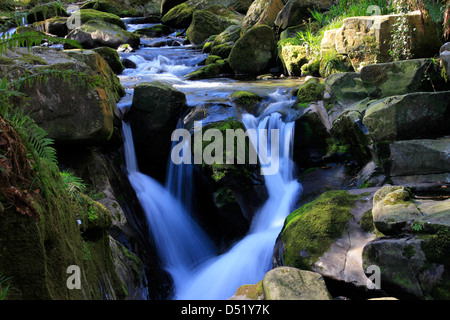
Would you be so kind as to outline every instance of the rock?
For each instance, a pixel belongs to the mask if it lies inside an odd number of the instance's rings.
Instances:
[[[307,51],[305,47],[301,45],[284,45],[279,52],[279,56],[284,68],[286,73],[290,76],[296,76],[298,77],[302,75],[302,69],[301,71],[302,66],[308,63],[309,59],[307,53]]]
[[[68,18],[66,17],[54,17],[44,21],[36,22],[32,24],[33,28],[34,28],[39,31],[43,32],[60,37],[65,37],[68,33],[68,25],[67,27]]]
[[[197,10],[193,15],[191,24],[186,31],[187,39],[192,43],[199,44],[207,40],[210,36],[219,34],[232,25],[240,23],[239,21],[231,10],[225,7],[215,6],[216,7],[211,7],[206,10]]]
[[[89,6],[92,9],[117,15],[117,16],[122,17],[138,17],[144,15],[142,14],[149,15],[157,12],[152,12],[150,5],[143,6],[144,3],[141,1],[131,0],[96,0],[92,6]],[[82,9],[89,8],[86,6],[81,6]]]
[[[161,4],[160,15],[162,17],[171,9],[176,6],[184,2],[186,2],[186,0],[161,0]]]
[[[249,29],[254,26],[261,25],[266,25],[272,27],[277,16],[283,7],[283,2],[280,0],[255,0],[250,6],[242,23],[242,27],[241,34],[242,35]]]
[[[339,54],[334,50],[328,50],[323,52],[319,64],[319,74],[322,78],[326,78],[333,74],[337,73],[341,73],[352,72],[353,68],[349,59],[348,56]]]
[[[324,90],[324,86],[319,80],[315,78],[311,78],[298,88],[296,102],[298,108],[298,104],[303,104],[311,102],[315,102],[323,100]]]
[[[222,44],[216,45],[215,44],[210,53],[210,55],[218,56],[222,58],[223,59],[227,59],[229,56],[231,52],[232,48],[234,44],[233,42],[228,42]]]
[[[227,62],[223,60],[218,60],[213,63],[208,64],[192,72],[185,76],[186,79],[191,80],[196,80],[214,78],[219,76],[230,71]]]
[[[450,172],[450,163],[449,159],[450,155],[450,138],[440,138],[436,139],[408,140],[394,142],[389,146],[390,150],[389,166],[390,168],[390,175],[393,176],[420,175],[435,174]]]
[[[368,90],[363,86],[359,73],[351,72],[346,73],[335,73],[326,78],[324,83],[326,94],[325,92],[324,102],[326,106],[331,105],[337,109],[350,106],[368,97]]]
[[[385,235],[397,235],[403,232],[413,232],[415,228],[420,227],[420,231],[424,230],[425,232],[432,233],[450,228],[450,200],[439,201],[416,198],[413,193],[403,186],[385,186],[377,191],[373,199],[373,220],[376,228]]]
[[[264,72],[264,70],[268,69],[272,60],[276,57],[276,42],[273,32],[270,27],[263,25],[257,26],[250,29],[236,42],[229,56],[229,65],[236,74],[260,74]]]
[[[55,17],[67,17],[69,16],[60,3],[55,1],[34,7],[26,16],[27,22],[29,25],[37,21],[43,21],[50,18]]]
[[[81,24],[83,24],[91,20],[98,20],[112,24],[113,24],[125,30],[126,30],[126,28],[125,24],[120,18],[120,17],[114,14],[104,12],[96,10],[90,9],[80,9],[78,13],[80,16]]]
[[[415,236],[393,237],[385,237],[379,238],[367,244],[363,252],[364,268],[374,265],[380,267],[380,286],[383,291],[396,293],[396,296],[405,299],[433,299],[440,300],[449,298],[449,293],[448,286],[449,276],[445,271],[449,266],[449,258],[443,253],[449,250],[450,246],[450,239],[448,230],[424,237]]]
[[[234,10],[240,13],[245,15],[248,11],[249,8],[253,2],[253,0],[233,0],[230,4],[230,5],[233,9]]]
[[[231,300],[264,300],[264,297],[262,285],[262,281],[261,281],[256,284],[251,284],[243,285],[238,288],[236,292],[233,296],[228,299]]]
[[[177,124],[179,118],[185,110],[186,104],[186,98],[184,94],[171,86],[157,81],[139,83],[134,89],[132,106],[126,116],[132,129],[138,164],[141,171],[151,175],[160,181],[164,181],[167,164],[167,159],[169,159],[171,144],[171,135]]]
[[[19,104],[35,121],[49,133],[49,137],[59,144],[80,143],[88,144],[105,143],[112,137],[114,118],[118,116],[116,103],[125,93],[119,81],[105,60],[99,55],[92,51],[75,50],[71,52],[62,52],[49,48],[33,48],[31,52],[46,61],[48,65],[40,66],[27,70],[17,65],[13,65],[9,68],[3,68],[2,73],[12,74],[12,66],[21,72],[22,76],[26,73],[30,74],[47,73],[45,82],[37,81],[28,86],[22,88],[23,93],[30,97],[31,104]],[[29,54],[25,48],[10,54],[17,60],[20,54]],[[62,74],[65,72],[69,73],[71,85],[67,85],[67,81],[62,81]],[[84,77],[74,75],[74,73],[82,73]],[[98,77],[97,82],[94,82],[94,77]],[[55,69],[55,73],[50,72]]]
[[[105,46],[117,49],[120,45],[127,44],[134,48],[138,48],[140,43],[140,38],[136,35],[121,28],[116,25],[98,20],[91,20],[76,28],[67,35],[67,39],[77,40],[85,49],[90,49],[102,46]]]
[[[399,15],[385,15],[383,16],[353,17],[344,19],[343,26],[337,30],[335,39],[336,49],[339,54],[345,54],[349,56],[355,71],[360,71],[362,67],[370,64],[387,62],[390,60],[389,51],[389,47],[392,36],[390,30]],[[413,46],[411,49],[414,58],[424,58],[432,56],[437,52],[442,44],[439,35],[438,26],[431,19],[428,15],[421,15],[419,11],[408,13],[407,17],[408,23],[412,31],[412,40]]]
[[[440,58],[442,61],[445,68],[447,72],[447,78],[449,78],[450,76],[450,42],[447,42],[441,47],[440,52]]]
[[[262,283],[265,300],[331,300],[331,296],[327,289],[324,279],[320,274],[309,271],[301,270],[290,267],[281,267],[270,270],[264,277]]]
[[[227,43],[233,43],[237,41],[239,39],[240,35],[240,26],[236,24],[233,24],[225,29],[225,30],[216,36],[213,42],[213,46],[216,46]]]
[[[413,139],[432,138],[450,134],[449,121],[450,99],[450,91],[434,92],[429,93],[423,92],[394,96],[382,99],[371,103],[367,109],[363,119],[363,122],[367,129],[371,138],[375,142]]]
[[[366,218],[372,207],[371,199],[377,188],[346,191],[342,190],[325,192],[313,201],[303,205],[288,216],[282,231],[279,236],[274,252],[274,258],[278,265],[287,265],[302,269],[311,270],[320,274],[334,279],[370,289],[376,289],[367,278],[362,267],[362,252],[365,245],[375,238],[371,220]]]
[[[308,10],[310,9],[312,10],[325,11],[331,7],[332,1],[330,0],[322,0],[318,1],[308,0],[288,0],[285,4],[281,11],[278,14],[274,23],[280,30],[284,30],[289,27],[294,26],[299,24],[299,22],[308,20],[311,16]]]
[[[258,103],[262,101],[262,97],[252,92],[246,91],[236,91],[230,95],[230,98],[233,103],[239,108],[241,108],[250,113],[253,113]]]
[[[450,89],[450,87],[441,75],[442,71],[438,64],[431,59],[414,59],[385,63],[380,63],[366,66],[361,69],[360,76],[364,86],[368,91],[371,98],[376,99],[396,95],[418,92],[428,92],[446,90]]]
[[[148,28],[137,29],[136,31],[132,32],[140,37],[144,37],[142,36],[153,38],[160,37],[168,35],[172,32],[171,28],[165,25],[159,24],[158,24]]]
[[[119,55],[117,51],[111,48],[107,47],[99,47],[94,49],[93,50],[93,51],[101,55],[109,65],[115,74],[121,74],[122,72],[125,68],[120,60],[120,59]]]

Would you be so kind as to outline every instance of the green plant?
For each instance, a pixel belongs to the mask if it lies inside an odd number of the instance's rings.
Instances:
[[[411,10],[410,1],[408,0],[393,0],[392,2],[396,13],[399,15],[392,27],[391,31],[392,37],[390,44],[390,49],[389,53],[394,61],[404,60],[412,58],[412,55],[411,51],[412,43],[411,31],[407,19],[407,13]]]
[[[2,274],[4,273],[0,273],[0,300],[4,300],[10,287],[10,283],[11,277],[6,277]]]
[[[420,221],[414,221],[412,225],[412,229],[417,232],[418,232],[422,231],[424,227],[424,224],[423,220],[418,220]]]

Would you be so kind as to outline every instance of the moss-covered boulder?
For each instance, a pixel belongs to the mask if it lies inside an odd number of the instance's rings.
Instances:
[[[236,293],[228,300],[263,300],[264,296],[262,286],[262,280],[256,284],[248,284],[240,286],[236,291]]]
[[[250,113],[254,113],[256,105],[262,101],[262,97],[255,93],[247,91],[235,91],[230,95],[230,99],[236,106],[245,110]]]
[[[240,20],[236,19],[236,15],[228,8],[220,6],[212,6],[205,10],[199,10],[194,12],[191,23],[186,31],[187,38],[191,43],[198,44],[203,42],[209,38],[210,36],[219,34],[233,24],[239,24]]]
[[[297,91],[296,104],[300,104],[305,103],[319,101],[323,100],[324,92],[324,85],[316,78],[311,78],[301,85]]]
[[[447,124],[449,123],[450,97],[450,91],[442,92],[422,92],[393,96],[376,101],[370,104],[363,118],[363,122],[368,131],[371,138],[377,142],[382,142],[409,139],[432,138],[450,134],[450,128]]]
[[[449,90],[450,86],[442,76],[442,70],[438,63],[430,59],[415,59],[411,60],[407,60],[369,65],[362,68],[360,74],[363,85],[368,91],[371,98],[378,99],[385,97],[416,92],[427,92]]]
[[[87,3],[80,8],[84,9],[88,8],[108,13],[114,14],[120,17],[137,17],[141,16],[146,13],[150,14],[154,12],[147,12],[145,5],[147,1],[137,0],[95,0]]]
[[[320,274],[313,272],[290,267],[278,267],[267,272],[263,279],[262,284],[264,296],[264,300],[331,300],[331,296],[326,286],[324,279]]]
[[[249,29],[255,26],[260,25],[264,25],[272,27],[277,16],[283,7],[283,2],[280,0],[257,0],[252,3],[247,12],[242,24],[242,28],[241,33],[242,35]]]
[[[101,55],[109,65],[115,74],[121,74],[122,72],[125,68],[122,63],[120,59],[119,55],[117,51],[109,47],[100,47],[93,49],[93,51]]]
[[[233,42],[228,42],[217,45],[214,45],[210,53],[212,55],[219,56],[224,59],[227,59],[229,56],[231,52],[232,48],[234,44]]]
[[[233,43],[239,39],[240,35],[240,25],[236,24],[234,24],[228,27],[214,38],[213,45],[216,46],[226,43]]]
[[[67,35],[67,39],[77,40],[85,49],[90,49],[102,46],[110,47],[115,49],[124,44],[128,44],[134,48],[138,48],[140,44],[140,38],[133,33],[129,32],[114,24],[100,20],[90,20],[74,29]]]
[[[280,30],[284,30],[289,27],[298,25],[300,22],[308,20],[310,17],[310,10],[325,11],[329,9],[332,5],[332,1],[330,0],[310,1],[312,0],[291,0],[284,2],[285,4],[281,11],[277,14],[276,19],[274,23]]]
[[[262,74],[271,64],[271,63],[276,56],[276,43],[274,34],[271,28],[265,25],[261,25],[249,29],[234,45],[229,56],[229,65],[236,74]]]
[[[116,25],[121,28],[125,30],[126,28],[125,24],[120,18],[120,17],[114,14],[109,13],[96,10],[92,9],[83,9],[79,10],[79,12],[81,25],[91,20],[98,20],[112,24]]]
[[[192,72],[185,76],[186,79],[191,80],[196,80],[213,78],[218,77],[221,75],[225,73],[229,73],[229,67],[227,61],[220,59],[219,59],[200,68]]]
[[[60,17],[68,17],[68,14],[60,2],[55,1],[51,2],[45,4],[39,5],[35,7],[28,13],[26,18],[28,23],[31,24],[37,21],[43,21],[50,18],[59,16]]]
[[[161,0],[160,16],[163,17],[169,10],[178,5],[184,2],[186,2],[186,0]]]
[[[164,24],[174,28],[188,28],[192,21],[192,16],[195,10],[195,7],[191,6],[185,2],[176,6],[169,10],[166,14],[162,16],[161,21]]]
[[[135,34],[141,37],[145,36],[146,37],[151,37],[155,38],[156,37],[160,37],[168,35],[172,32],[172,29],[166,25],[160,24],[159,24],[152,26],[153,27],[139,29],[133,32]]]
[[[43,21],[41,21],[33,23],[32,26],[38,31],[44,32],[50,34],[55,35],[59,37],[65,37],[68,33],[68,24],[67,26],[68,18],[66,17],[54,17]]]
[[[324,84],[326,92],[325,104],[335,108],[342,109],[367,98],[369,94],[367,90],[363,85],[359,73],[351,72],[344,73],[335,73],[326,78]]]
[[[337,73],[353,72],[354,71],[348,56],[343,55],[339,54],[334,50],[328,50],[322,53],[322,56],[319,63],[319,73],[321,77],[326,78],[332,74]]]

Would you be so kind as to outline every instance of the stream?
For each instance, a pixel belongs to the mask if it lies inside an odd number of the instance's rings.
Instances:
[[[191,81],[183,79],[185,75],[199,68],[198,64],[208,56],[190,45],[183,45],[183,38],[176,38],[175,33],[169,36],[177,41],[177,46],[151,47],[146,46],[165,39],[143,39],[144,46],[134,52],[120,54],[122,59],[128,59],[136,64],[136,69],[125,69],[119,78],[128,93],[117,106],[124,110],[131,105],[134,86],[140,82],[149,81],[162,81],[185,93],[188,106],[193,108],[207,106],[208,112],[204,122],[218,121],[233,117],[238,119],[249,129],[268,133],[267,141],[275,141],[278,153],[271,158],[279,169],[271,173],[268,166],[260,165],[268,193],[268,198],[255,215],[247,234],[223,253],[219,254],[213,242],[192,217],[192,185],[193,165],[183,164],[175,165],[169,158],[167,177],[165,185],[140,172],[137,164],[131,130],[127,123],[123,123],[126,165],[130,182],[135,190],[144,211],[164,269],[171,275],[174,285],[174,292],[170,299],[191,300],[222,300],[232,297],[240,285],[258,283],[272,267],[272,257],[274,244],[288,214],[293,210],[293,206],[302,192],[302,187],[295,177],[295,166],[292,160],[295,112],[290,108],[294,102],[290,90],[300,84],[298,79],[286,79],[246,81],[224,78]],[[238,90],[247,90],[258,94],[264,98],[253,115],[231,106],[224,108],[220,105],[231,104],[227,96]],[[258,156],[263,164],[263,156],[270,156],[274,149],[268,145],[267,149],[258,148]],[[130,31],[152,25],[127,25]],[[253,146],[260,146],[259,136],[254,136]],[[184,119],[180,119],[178,127],[183,129]]]

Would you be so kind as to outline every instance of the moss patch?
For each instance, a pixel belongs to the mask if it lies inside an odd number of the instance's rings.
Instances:
[[[311,269],[311,267],[329,248],[335,239],[341,236],[352,216],[351,212],[351,208],[360,195],[353,195],[346,191],[339,190],[337,191],[329,191],[324,193],[314,201],[304,205],[290,214],[286,219],[284,227],[281,236],[284,242],[284,247],[285,251],[283,257],[285,265],[296,267],[302,269]]]
[[[314,78],[307,80],[299,89],[298,88],[296,102],[297,104],[302,103],[306,103],[310,102],[319,101],[323,99],[324,93],[324,85],[318,80]]]

